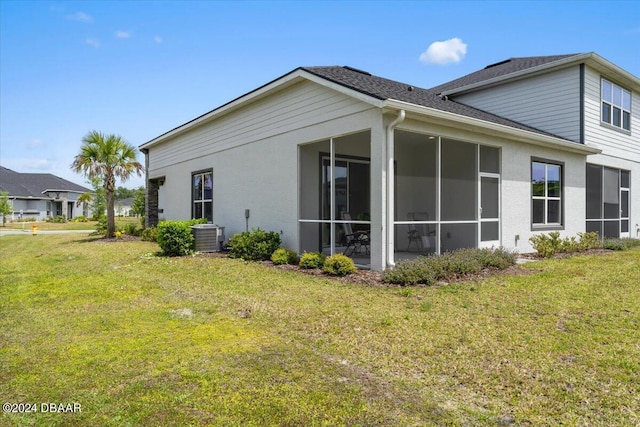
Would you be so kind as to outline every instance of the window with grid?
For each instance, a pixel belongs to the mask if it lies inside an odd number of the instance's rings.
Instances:
[[[630,131],[631,121],[631,92],[603,78],[601,81],[601,122],[626,130]]]
[[[562,224],[562,165],[533,161],[531,178],[532,182],[532,222],[533,226],[558,226]]]
[[[213,174],[211,169],[207,171],[201,171],[192,174],[192,198],[193,202],[192,207],[192,218],[200,219],[201,218],[206,218],[209,222],[213,222],[213,198],[212,194],[213,188]]]

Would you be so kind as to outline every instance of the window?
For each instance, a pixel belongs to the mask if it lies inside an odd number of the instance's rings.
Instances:
[[[562,223],[562,165],[533,161],[531,178],[532,184],[532,224],[535,226],[560,226]]]
[[[586,175],[586,211],[587,215],[586,228],[588,232],[595,231],[602,237],[629,237],[629,224],[630,216],[629,212],[630,188],[630,172],[593,164],[587,164]]]
[[[601,114],[601,122],[630,131],[631,113],[631,92],[619,86],[604,79],[601,79],[601,103],[602,107]]]
[[[212,195],[213,185],[213,174],[211,170],[207,171],[201,171],[192,174],[192,197],[193,201],[192,210],[192,218],[206,218],[209,222],[213,222],[213,199]]]

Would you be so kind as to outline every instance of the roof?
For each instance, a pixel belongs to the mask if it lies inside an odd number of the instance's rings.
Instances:
[[[567,55],[544,56],[526,57],[512,58],[496,63],[488,65],[482,69],[459,78],[435,87],[431,89],[440,93],[467,86],[516,73],[521,71],[528,70],[568,58],[583,55],[581,54],[565,54]]]
[[[24,197],[43,198],[43,191],[52,190],[81,193],[87,192],[92,190],[79,185],[54,175],[46,173],[20,173],[4,167],[0,166],[0,191],[7,191],[11,197]]]
[[[463,104],[454,101],[441,96],[439,90],[420,88],[404,83],[372,75],[366,72],[347,66],[327,66],[323,67],[301,67],[301,69],[317,76],[380,100],[396,100],[481,120],[543,135],[560,138],[558,136],[497,115]]]
[[[196,126],[206,123],[271,93],[286,87],[303,78],[344,92],[378,107],[401,108],[415,106],[420,110],[418,114],[446,113],[448,119],[474,121],[476,126],[497,126],[509,131],[524,131],[530,136],[555,139],[564,142],[578,143],[559,136],[458,102],[454,99],[453,94],[480,86],[484,86],[580,63],[586,63],[602,72],[611,73],[634,90],[640,87],[640,79],[594,53],[513,58],[489,65],[483,69],[441,85],[427,89],[373,75],[367,72],[346,66],[316,66],[300,67],[264,85],[142,144],[139,148],[144,151],[156,144],[170,139]]]

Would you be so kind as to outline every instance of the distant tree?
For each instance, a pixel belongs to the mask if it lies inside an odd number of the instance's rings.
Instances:
[[[136,189],[132,189],[126,188],[122,186],[120,186],[116,189],[115,194],[115,200],[121,200],[135,197],[136,192],[137,190]]]
[[[101,177],[94,177],[89,179],[94,190],[92,197],[93,197],[92,204],[92,219],[98,221],[103,221],[106,213],[106,198],[104,186],[103,181]]]
[[[135,192],[134,199],[132,205],[132,213],[137,216],[145,216],[146,198],[146,191],[145,187],[139,187]]]
[[[13,212],[13,208],[9,200],[8,193],[3,191],[0,191],[0,213],[2,216],[2,222],[3,226],[5,226],[6,220],[7,215],[11,215]]]
[[[114,237],[115,233],[115,222],[114,201],[116,177],[126,182],[134,173],[141,177],[143,167],[136,159],[137,150],[120,136],[111,134],[107,135],[93,130],[83,137],[80,153],[76,155],[71,167],[76,173],[81,173],[90,178],[100,177],[105,191],[107,210],[107,238]]]
[[[86,192],[81,194],[78,198],[76,202],[76,206],[78,207],[82,206],[83,211],[83,215],[85,214],[84,213],[87,209],[88,205],[92,203],[94,199],[93,194],[90,192]]]

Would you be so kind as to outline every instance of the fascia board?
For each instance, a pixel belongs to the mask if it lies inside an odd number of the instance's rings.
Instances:
[[[558,149],[565,151],[588,155],[602,153],[600,149],[587,145],[572,142],[561,139],[503,125],[439,110],[433,108],[421,106],[396,100],[389,100],[385,102],[384,107],[395,110],[399,110],[403,109],[407,112],[448,122],[455,125],[463,124],[483,133],[490,131],[510,139],[530,144]]]
[[[233,100],[219,107],[169,131],[139,146],[140,151],[146,150],[150,147],[166,140],[174,137],[202,124],[213,120],[221,116],[258,100],[277,91],[281,90],[293,84],[298,81],[305,80],[311,81],[377,107],[381,107],[383,101],[315,75],[299,68],[271,82]]]

